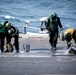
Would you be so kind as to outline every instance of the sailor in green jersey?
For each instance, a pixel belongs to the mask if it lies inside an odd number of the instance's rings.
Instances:
[[[0,22],[0,45],[1,53],[5,52],[4,51],[4,45],[5,33],[5,25],[4,27],[5,23],[4,22]]]
[[[52,47],[52,49],[56,50],[57,41],[58,35],[58,26],[62,29],[63,29],[62,25],[60,21],[60,19],[57,15],[56,13],[52,13],[48,19],[47,22],[47,28],[49,32],[49,40],[50,44]]]

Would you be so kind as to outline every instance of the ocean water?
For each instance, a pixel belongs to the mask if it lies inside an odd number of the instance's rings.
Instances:
[[[69,28],[67,27],[72,27],[76,28],[76,0],[0,0],[0,21],[6,21],[6,20],[12,23],[12,25],[16,26],[19,30],[21,32],[23,32],[23,26],[25,25],[25,21],[29,20],[30,21],[29,26],[34,27],[36,27],[36,29],[34,28],[28,28],[27,30],[30,32],[38,32],[40,27],[41,23],[39,20],[40,18],[45,17],[49,17],[49,16],[52,12],[56,12],[58,16],[59,16],[64,29]]]

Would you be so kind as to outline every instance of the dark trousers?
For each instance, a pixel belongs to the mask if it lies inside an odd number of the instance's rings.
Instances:
[[[0,33],[0,42],[1,52],[5,51],[4,50],[4,44],[5,34],[4,33]]]
[[[14,44],[13,44],[15,47],[16,51],[19,51],[19,35],[17,35],[13,36],[13,37],[7,34],[6,37],[6,44],[10,43],[12,38],[14,38]]]
[[[15,35],[14,38],[14,45],[17,51],[19,51],[19,35]]]
[[[49,40],[50,44],[52,47],[56,47],[58,36],[58,31],[54,32],[56,31],[53,31],[49,30]]]

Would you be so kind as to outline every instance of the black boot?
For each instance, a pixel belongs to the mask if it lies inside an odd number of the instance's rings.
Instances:
[[[7,52],[9,52],[8,48],[5,52],[4,50],[5,54]]]
[[[2,53],[5,51],[1,50],[1,54]]]
[[[53,49],[53,44],[51,44],[51,49]]]
[[[4,52],[4,48],[2,48],[1,51],[2,54]]]
[[[53,44],[53,50],[56,50],[56,44]]]
[[[16,53],[19,53],[19,50],[16,50]]]

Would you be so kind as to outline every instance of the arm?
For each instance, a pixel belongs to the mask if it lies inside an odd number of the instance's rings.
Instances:
[[[14,34],[12,34],[12,36],[20,34],[19,33],[19,31],[16,27],[12,26],[10,27],[14,30]]]
[[[48,18],[46,25],[47,30],[50,30],[50,18]]]
[[[63,28],[59,17],[57,17],[58,19],[58,24],[60,28]]]

